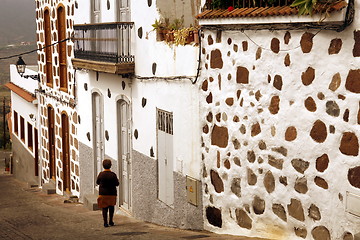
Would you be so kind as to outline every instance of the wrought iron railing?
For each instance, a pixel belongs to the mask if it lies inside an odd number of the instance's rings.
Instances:
[[[97,61],[116,63],[134,63],[134,57],[131,46],[131,38],[133,23],[131,22],[114,22],[112,23],[82,24],[74,26],[75,34],[74,39],[75,43],[74,50],[75,58]]]
[[[238,8],[248,8],[259,7],[284,6],[288,6],[292,4],[294,0],[207,0],[206,4],[208,9],[225,9],[231,6],[231,7]]]

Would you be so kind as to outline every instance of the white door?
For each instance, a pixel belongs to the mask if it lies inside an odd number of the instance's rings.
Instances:
[[[117,0],[117,18],[118,22],[130,22],[130,0]]]
[[[158,132],[157,136],[158,148],[158,194],[159,194],[158,198],[166,204],[173,207],[174,199],[174,195],[173,172],[173,114],[168,112],[157,109],[157,116]]]
[[[119,158],[118,156],[119,162],[119,176],[121,177],[120,181],[119,194],[119,205],[123,208],[130,211],[131,209],[131,156],[131,122],[129,106],[127,102],[123,100],[119,100],[117,103],[118,128],[118,136]]]
[[[92,103],[93,103],[92,109],[93,107],[93,139],[94,161],[94,184],[96,181],[97,176],[102,170],[102,161],[104,157],[104,153],[103,134],[103,125],[102,104],[102,97],[96,92],[92,95],[93,99]]]
[[[93,0],[91,1],[91,5],[92,15],[91,13],[92,19],[92,23],[99,23],[101,19],[100,18],[101,12],[101,8],[100,6],[101,0]]]

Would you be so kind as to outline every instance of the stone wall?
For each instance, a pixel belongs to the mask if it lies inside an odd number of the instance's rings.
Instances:
[[[351,28],[341,33],[326,31],[228,31],[218,32],[205,29],[203,39],[201,85],[202,97],[201,106],[203,153],[204,210],[206,216],[205,223],[206,229],[217,232],[281,239],[353,239],[353,235],[360,231],[359,219],[345,212],[347,191],[356,194],[360,193],[359,135],[360,125],[360,67],[359,63],[360,49],[360,32]]]
[[[44,11],[48,8],[50,13],[51,39],[51,43],[55,45],[51,47],[52,55],[52,80],[53,78],[52,86],[46,83],[46,58],[44,49],[38,51],[38,61],[40,81],[40,88],[44,91],[39,91],[39,104],[38,108],[40,128],[39,129],[39,141],[40,145],[39,155],[41,162],[42,183],[50,181],[49,156],[48,123],[48,115],[47,110],[49,106],[54,107],[55,119],[55,147],[56,183],[57,193],[62,194],[63,190],[63,179],[64,175],[63,171],[62,156],[61,114],[66,114],[69,120],[69,140],[70,148],[69,152],[70,158],[70,188],[71,193],[78,196],[80,191],[80,174],[78,158],[78,148],[77,131],[78,117],[76,109],[74,107],[76,102],[74,70],[71,63],[73,55],[73,45],[72,41],[66,41],[67,82],[67,90],[60,89],[60,68],[58,48],[57,42],[62,39],[58,39],[57,18],[57,10],[61,5],[64,9],[66,14],[66,38],[72,37],[73,29],[74,1],[68,1],[58,0],[54,1],[44,0],[36,0],[37,41],[38,49],[45,48]]]
[[[157,161],[138,152],[133,150],[132,154],[133,158],[133,177],[132,190],[133,216],[142,220],[152,222],[157,224],[185,229],[203,229],[203,224],[202,203],[201,198],[198,206],[195,206],[187,202],[186,195],[186,177],[174,171],[174,207],[167,206],[167,205],[158,199],[157,191],[158,187],[157,178]]]

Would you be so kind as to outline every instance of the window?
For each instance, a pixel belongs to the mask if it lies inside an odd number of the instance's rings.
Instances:
[[[67,92],[68,88],[67,79],[67,57],[66,48],[67,46],[66,41],[64,41],[58,44],[59,62],[59,66],[60,86],[60,90],[66,92]],[[66,39],[66,20],[65,9],[63,6],[59,6],[57,10],[57,23],[58,37],[58,41],[62,41],[62,40]]]
[[[31,124],[29,123],[27,123],[27,138],[28,140],[27,145],[30,150],[33,150],[33,128]]]
[[[20,137],[23,142],[25,142],[25,128],[24,119],[21,115],[20,118]]]
[[[47,85],[51,87],[53,86],[52,65],[52,47],[47,47],[46,49],[45,47],[46,66],[45,65],[46,77],[46,81]],[[45,45],[47,46],[51,45],[51,29],[50,16],[49,9],[46,9],[44,12],[44,21],[45,41]]]
[[[15,110],[14,113],[14,117],[13,115],[14,123],[14,132],[17,136],[18,134],[18,114]]]

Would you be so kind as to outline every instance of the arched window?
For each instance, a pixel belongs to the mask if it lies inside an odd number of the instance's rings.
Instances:
[[[67,92],[68,88],[67,79],[67,59],[66,48],[67,44],[66,41],[65,41],[58,44],[59,62],[59,66],[60,86],[60,90],[63,91]],[[57,21],[58,41],[60,41],[66,39],[66,16],[65,9],[62,5],[57,8]]]
[[[51,87],[53,86],[53,82],[52,63],[52,48],[50,47],[46,47],[45,49],[46,65],[45,69],[46,77],[46,84]],[[47,46],[51,45],[51,29],[50,16],[49,9],[45,9],[44,14],[44,21],[45,41],[45,46]]]

